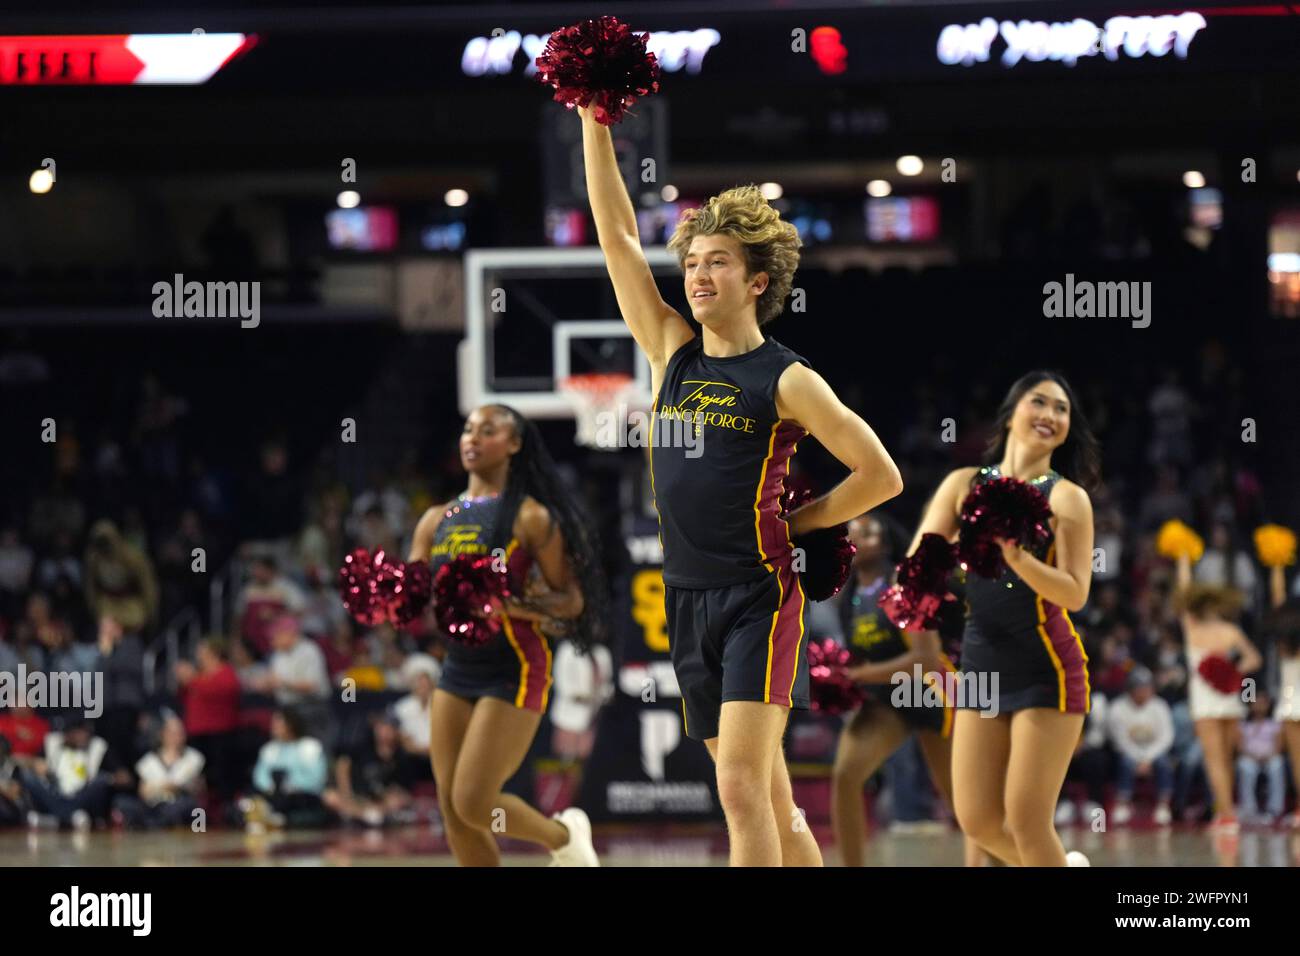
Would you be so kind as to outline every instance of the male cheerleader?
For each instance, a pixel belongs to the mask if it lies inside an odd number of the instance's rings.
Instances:
[[[622,315],[651,366],[655,400],[651,468],[663,544],[667,623],[674,669],[681,689],[686,734],[703,741],[716,762],[718,790],[731,839],[731,865],[821,865],[821,853],[795,805],[781,745],[790,707],[808,707],[809,676],[802,622],[806,598],[793,564],[792,536],[835,525],[876,507],[902,490],[900,472],[870,427],[844,404],[803,358],[762,333],[760,327],[780,315],[798,263],[799,237],[752,185],[728,190],[683,216],[669,244],[683,266],[685,292],[702,336],[662,299],[641,248],[634,210],[618,169],[609,130],[581,108],[587,183],[599,240]],[[783,521],[777,516],[785,477],[798,440],[810,433],[852,472],[843,482]]]

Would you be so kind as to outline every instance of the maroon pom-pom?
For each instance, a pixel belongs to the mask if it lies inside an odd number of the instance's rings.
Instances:
[[[1045,546],[1051,537],[1050,523],[1051,511],[1046,499],[1038,489],[1024,481],[1011,477],[1001,477],[977,485],[967,496],[962,505],[958,549],[958,557],[963,566],[986,578],[997,579],[1005,572],[1006,566],[997,538],[1015,539],[1022,547],[1034,550]]]
[[[496,569],[495,558],[489,555],[461,554],[444,564],[433,578],[432,590],[437,622],[451,640],[468,645],[480,645],[489,641],[501,628],[496,614],[510,593],[505,571]]]
[[[1209,655],[1202,659],[1198,667],[1199,674],[1217,691],[1227,694],[1234,694],[1240,691],[1243,679],[1243,675],[1229,659],[1219,655]]]
[[[792,538],[793,547],[803,550],[803,570],[799,573],[805,596],[812,601],[825,601],[837,594],[849,577],[853,557],[857,550],[848,537],[846,523],[805,533]],[[781,497],[781,519],[788,520],[789,515],[815,497],[809,487],[789,488]]]
[[[883,593],[877,602],[889,619],[899,628],[905,630],[933,630],[939,627],[940,621],[949,617],[957,600],[948,587],[948,577],[957,562],[954,546],[941,535],[933,533],[923,534],[916,551],[897,565],[896,582]]]
[[[419,619],[432,597],[432,574],[426,561],[385,563],[378,576],[377,588],[384,602],[388,620],[398,627],[404,627]]]
[[[655,55],[646,49],[647,33],[637,34],[612,15],[593,18],[552,32],[543,52],[536,60],[539,81],[555,87],[554,100],[571,108],[575,106],[590,107],[597,122],[609,127],[621,121],[627,109],[639,98],[658,91],[660,69]]]
[[[347,555],[339,570],[338,587],[345,608],[351,617],[363,626],[374,627],[387,619],[387,606],[384,594],[379,589],[379,579],[387,557],[381,549],[372,556],[366,548],[357,548]]]
[[[832,716],[852,711],[861,706],[865,699],[864,691],[845,673],[852,657],[850,651],[829,637],[809,642],[808,653],[810,681],[810,709]]]

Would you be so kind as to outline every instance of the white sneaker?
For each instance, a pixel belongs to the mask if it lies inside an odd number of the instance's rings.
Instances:
[[[1111,820],[1115,825],[1122,826],[1126,825],[1132,820],[1133,814],[1131,803],[1123,802],[1117,802],[1112,812]]]
[[[1155,809],[1153,815],[1153,821],[1157,826],[1164,827],[1171,825],[1172,821],[1172,814],[1170,808],[1167,804],[1161,803]]]
[[[1090,867],[1091,865],[1087,856],[1078,850],[1067,852],[1066,857],[1067,867]]]
[[[92,827],[92,820],[88,812],[82,808],[73,812],[71,819],[71,823],[74,829],[78,832],[88,832]]]
[[[1074,823],[1077,815],[1077,809],[1074,803],[1068,800],[1063,800],[1058,806],[1055,816],[1055,825],[1058,827],[1070,826]]]
[[[566,845],[552,852],[553,861],[551,865],[573,867],[599,867],[599,861],[593,846],[590,821],[585,812],[576,807],[571,807],[551,816],[568,830],[569,840]]]

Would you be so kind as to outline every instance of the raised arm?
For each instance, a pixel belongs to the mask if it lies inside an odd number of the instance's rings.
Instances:
[[[799,509],[791,518],[790,534],[794,535],[839,524],[861,515],[901,492],[903,485],[899,470],[875,433],[863,419],[843,404],[819,374],[803,365],[793,363],[781,374],[776,391],[777,411],[781,418],[797,421],[852,473],[824,496]]]
[[[656,388],[669,357],[695,334],[681,315],[663,300],[640,244],[634,208],[620,173],[609,128],[598,123],[587,109],[578,107],[582,120],[586,182],[600,246],[604,254],[620,311],[634,338],[651,364]]]

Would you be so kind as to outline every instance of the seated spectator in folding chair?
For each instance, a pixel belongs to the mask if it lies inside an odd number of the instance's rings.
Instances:
[[[1272,717],[1272,697],[1261,689],[1256,700],[1250,704],[1248,717],[1239,724],[1237,750],[1238,803],[1244,823],[1271,826],[1278,822],[1283,814],[1287,788],[1285,759],[1283,755],[1282,724]],[[1259,809],[1257,794],[1258,781],[1261,774],[1267,779],[1267,803],[1263,814]]]
[[[399,734],[399,720],[393,712],[371,717],[371,733],[348,753],[338,756],[334,766],[334,785],[324,792],[323,803],[345,822],[359,821],[369,826],[381,826],[386,823],[407,822],[414,816],[411,810],[412,801]]]
[[[130,781],[130,773],[121,767],[104,739],[94,735],[92,721],[75,717],[62,732],[49,733],[45,739],[45,757],[28,770],[22,771],[21,778],[33,808],[28,815],[28,825],[34,829],[49,826],[70,826],[81,831],[89,830],[96,820],[104,819],[108,811],[114,786],[127,786]]]
[[[432,656],[421,653],[409,655],[401,669],[403,681],[410,692],[394,704],[393,712],[398,720],[405,775],[416,781],[433,781],[430,754],[430,703],[441,672],[440,664]]]
[[[327,759],[321,741],[305,735],[302,720],[293,709],[282,708],[275,711],[271,721],[271,739],[261,748],[253,774],[256,795],[240,801],[239,807],[251,832],[271,828],[320,826],[327,820],[327,812],[322,802],[328,772]]]
[[[1133,819],[1132,801],[1136,778],[1152,778],[1155,788],[1155,804],[1152,821],[1158,826],[1167,826],[1173,821],[1170,805],[1173,789],[1173,770],[1171,754],[1175,738],[1174,722],[1169,704],[1156,694],[1154,676],[1148,668],[1139,665],[1129,673],[1127,692],[1111,702],[1107,717],[1107,731],[1117,757],[1116,801],[1111,817],[1116,825],[1125,826]]]
[[[0,828],[18,825],[24,821],[29,810],[29,804],[19,777],[21,767],[12,752],[8,738],[0,734]]]
[[[0,712],[0,735],[8,739],[13,758],[19,767],[31,767],[44,754],[44,741],[50,729],[49,723],[27,706],[16,706]]]
[[[152,829],[191,825],[203,782],[204,756],[188,744],[184,725],[178,717],[171,715],[164,719],[157,748],[143,755],[136,765],[136,772],[139,782],[137,795],[121,794],[113,799],[114,816],[131,829]]]
[[[332,721],[329,701],[332,690],[323,651],[317,643],[301,634],[298,619],[286,614],[276,621],[271,630],[272,653],[268,672],[253,689],[273,695],[278,707],[292,709],[302,722],[305,732],[324,743],[329,741]]]

